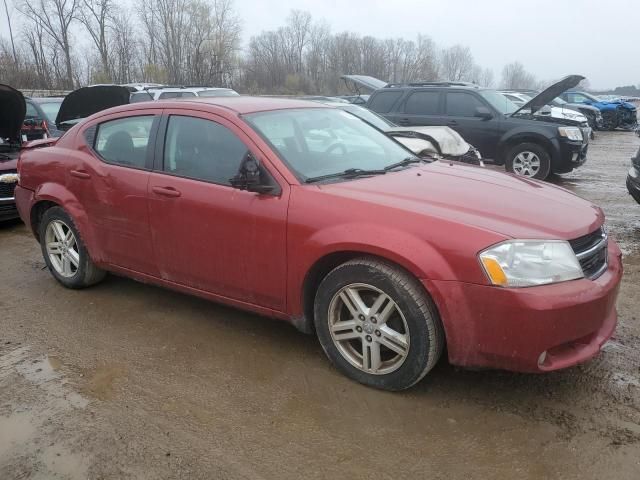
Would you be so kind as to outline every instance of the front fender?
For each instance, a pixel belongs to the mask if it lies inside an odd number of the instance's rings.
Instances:
[[[343,253],[371,255],[386,259],[402,267],[419,279],[429,279],[448,280],[456,278],[452,267],[442,254],[425,240],[410,233],[397,230],[377,224],[354,223],[333,226],[319,230],[301,242],[290,239],[296,246],[291,245],[289,262],[290,268],[288,295],[289,301],[289,309],[295,316],[302,312],[302,291],[306,277],[316,264],[332,254]],[[370,243],[365,239],[371,239]]]
[[[502,159],[509,149],[517,143],[530,142],[539,144],[548,150],[552,158],[556,157],[559,148],[555,136],[547,132],[537,131],[532,131],[530,127],[523,127],[514,129],[513,129],[503,134],[498,143],[498,158]]]

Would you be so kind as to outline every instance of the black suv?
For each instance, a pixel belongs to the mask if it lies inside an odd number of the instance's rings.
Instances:
[[[498,165],[505,165],[508,171],[525,176],[544,180],[550,173],[568,173],[585,162],[591,130],[588,126],[572,120],[544,117],[534,114],[561,93],[579,82],[584,77],[572,75],[546,89],[522,107],[518,107],[503,95],[491,89],[485,89],[473,84],[458,82],[435,82],[397,85],[390,84],[373,92],[365,106],[402,126],[445,125],[457,131],[465,140],[479,149],[483,157],[491,159]]]

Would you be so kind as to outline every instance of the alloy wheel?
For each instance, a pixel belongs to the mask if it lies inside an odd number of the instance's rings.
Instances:
[[[541,163],[540,158],[534,152],[528,151],[522,151],[513,159],[513,171],[518,175],[529,177],[533,177],[540,171]]]
[[[391,297],[379,289],[368,284],[351,284],[342,288],[335,294],[330,302],[328,320],[329,331],[334,344],[342,356],[352,365],[363,372],[379,375],[391,373],[399,368],[407,357],[410,345],[409,329],[403,313]]]
[[[45,236],[45,244],[47,253],[52,266],[59,275],[66,278],[73,277],[79,268],[80,256],[78,245],[74,234],[70,227],[60,220],[53,220],[47,226]]]

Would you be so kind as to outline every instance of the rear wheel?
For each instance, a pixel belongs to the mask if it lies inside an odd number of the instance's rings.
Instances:
[[[380,260],[371,258],[359,258],[339,266],[329,273],[321,283],[316,296],[314,317],[317,334],[324,351],[335,366],[348,377],[366,385],[391,391],[406,389],[418,382],[434,366],[441,355],[444,345],[443,331],[434,305],[418,281],[402,269]]]
[[[105,277],[105,271],[95,266],[91,260],[72,219],[61,207],[52,207],[44,213],[39,229],[39,235],[44,259],[52,275],[63,285],[68,288],[84,288],[99,282]]]
[[[513,147],[507,154],[505,164],[506,170],[517,175],[532,178],[543,180],[547,178],[551,171],[551,160],[549,155],[545,149],[538,144],[530,143],[522,143]]]

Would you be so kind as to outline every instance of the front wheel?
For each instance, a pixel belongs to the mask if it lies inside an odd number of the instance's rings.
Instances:
[[[106,273],[94,265],[81,239],[78,231],[71,217],[60,207],[52,207],[44,213],[39,229],[39,235],[44,259],[52,275],[63,285],[68,288],[84,288],[99,282],[103,279]]]
[[[360,258],[348,262],[337,267],[326,276],[319,286],[315,301],[315,325],[319,340],[327,356],[336,367],[348,377],[366,385],[381,389],[395,391],[409,388],[425,376],[433,367],[441,355],[444,345],[443,330],[435,306],[418,281],[408,273],[393,265],[374,258]]]
[[[613,110],[609,111],[602,112],[603,120],[603,130],[612,131],[616,129],[619,125],[619,117],[617,111]]]
[[[551,172],[551,160],[547,151],[539,145],[532,143],[522,143],[515,146],[507,152],[505,167],[507,171],[515,174],[521,176],[542,180],[546,179]]]

